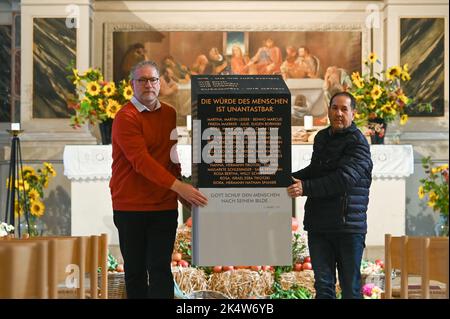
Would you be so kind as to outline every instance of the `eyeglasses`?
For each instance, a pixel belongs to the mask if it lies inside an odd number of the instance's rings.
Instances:
[[[145,78],[133,79],[136,81],[141,85],[145,85],[149,80],[151,82],[149,83],[153,85],[157,83],[158,83],[159,79],[158,77],[153,77],[149,78]]]

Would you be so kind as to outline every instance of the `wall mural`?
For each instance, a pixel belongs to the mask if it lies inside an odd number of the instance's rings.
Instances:
[[[65,22],[66,18],[34,18],[33,38],[34,36],[33,52],[33,118],[67,118],[70,116],[67,104],[67,96],[74,91],[74,85],[66,78],[67,72],[66,68],[71,62],[76,60],[76,28],[67,28]]]
[[[405,92],[407,96],[415,96],[418,103],[431,103],[433,108],[431,113],[415,111],[408,114],[411,116],[444,116],[444,55],[445,51],[444,46],[444,38],[445,24],[443,18],[401,18],[400,23],[400,62],[402,65],[407,63],[410,71],[411,80],[404,85]]]
[[[0,59],[1,63],[0,74],[0,122],[10,122],[11,120],[10,89],[11,91],[11,26],[7,25],[0,25]]]
[[[362,35],[360,31],[305,31],[298,32],[286,31],[267,32],[259,31],[252,32],[196,31],[114,31],[113,36],[113,77],[116,82],[128,77],[131,66],[142,60],[154,60],[161,68],[161,89],[160,98],[174,106],[178,112],[177,126],[186,126],[186,116],[191,113],[190,88],[190,76],[197,74],[278,74],[283,76],[292,94],[292,126],[303,125],[303,115],[314,115],[314,125],[327,125],[327,104],[330,94],[342,88],[345,76],[355,71],[361,71]]]

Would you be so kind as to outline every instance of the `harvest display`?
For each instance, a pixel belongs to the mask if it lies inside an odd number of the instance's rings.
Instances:
[[[192,258],[191,243],[191,230],[192,220],[188,219],[185,224],[178,228],[177,235],[172,256],[172,270],[177,287],[180,294],[179,298],[188,298],[197,291],[208,291],[221,293],[224,298],[237,298],[241,299],[252,298],[276,298],[309,299],[315,296],[314,283],[314,277],[307,247],[306,233],[299,232],[297,219],[292,217],[292,264],[287,266],[255,265],[217,265],[213,267],[198,267],[191,265]]]

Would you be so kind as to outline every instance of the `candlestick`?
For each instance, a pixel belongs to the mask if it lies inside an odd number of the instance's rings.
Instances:
[[[304,126],[305,130],[312,130],[313,128],[313,116],[311,116],[305,115],[304,118]]]
[[[190,131],[191,131],[192,127],[191,119],[191,115],[187,115],[187,130]]]

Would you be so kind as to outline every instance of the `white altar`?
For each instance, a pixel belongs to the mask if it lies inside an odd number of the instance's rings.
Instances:
[[[113,223],[111,201],[109,187],[109,181],[111,174],[112,150],[110,145],[66,145],[64,152],[64,173],[71,181],[71,235],[85,235],[106,232],[111,237],[110,244],[118,245],[117,231]],[[368,232],[366,240],[366,246],[384,246],[384,233],[391,233],[397,235],[405,234],[405,179],[413,173],[414,169],[413,149],[411,145],[371,145],[372,159],[374,163],[372,188],[371,186],[368,214]],[[308,165],[312,155],[312,145],[292,145],[292,170],[295,171]],[[178,150],[183,176],[191,176],[191,145],[178,145]],[[298,198],[296,202],[295,214],[302,226],[305,198]],[[182,221],[182,213],[178,221]]]

